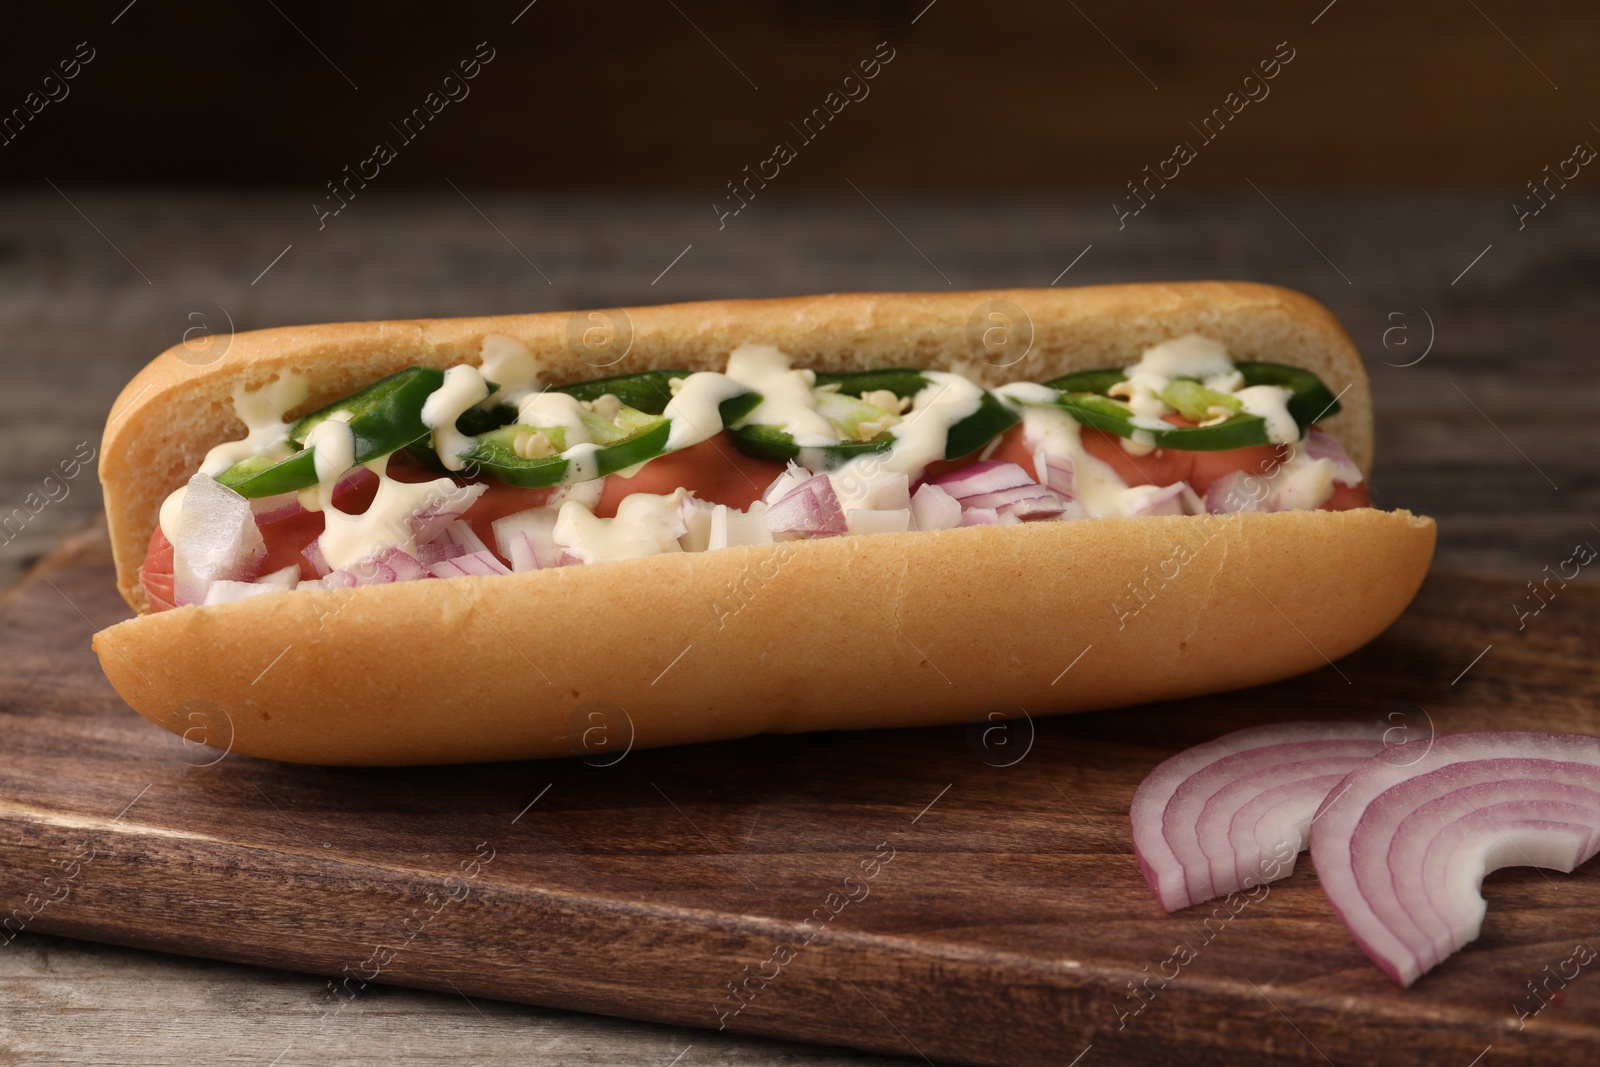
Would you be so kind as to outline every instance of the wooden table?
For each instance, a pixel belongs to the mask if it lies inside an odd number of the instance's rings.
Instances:
[[[966,288],[1204,277],[1253,278],[1306,290],[1332,306],[1369,359],[1378,414],[1380,502],[1432,514],[1440,521],[1439,567],[1529,579],[1596,535],[1597,384],[1592,361],[1600,203],[1570,193],[1519,233],[1500,195],[1348,197],[1173,196],[1120,229],[1102,198],[936,199],[768,197],[718,231],[700,196],[535,198],[371,191],[319,232],[304,194],[110,194],[72,188],[7,194],[0,209],[0,445],[0,517],[21,515],[0,538],[0,586],[99,510],[91,469],[61,481],[59,464],[98,446],[100,426],[121,383],[200,314],[238,328],[338,319],[483,313],[832,290]],[[25,935],[0,955],[0,1062],[193,1062],[231,1057],[243,1062],[617,1062],[866,1063],[876,1057],[395,989],[370,998],[337,1035],[308,1036],[322,979]]]

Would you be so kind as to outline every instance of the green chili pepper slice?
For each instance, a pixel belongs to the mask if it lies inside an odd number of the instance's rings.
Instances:
[[[787,430],[779,426],[756,424],[729,428],[730,439],[740,451],[758,458],[786,462],[798,459],[802,452],[820,455],[823,467],[835,468],[860,455],[890,451],[896,442],[895,436],[887,430],[867,440],[848,441],[802,449]],[[951,426],[947,433],[944,459],[956,459],[975,452],[1020,421],[1015,413],[985,390],[977,411]],[[837,386],[839,395],[860,398],[864,393],[886,390],[903,399],[912,398],[934,382],[917,369],[894,369],[862,372],[816,374],[816,387]],[[854,427],[852,423],[832,420],[842,433]]]
[[[519,433],[534,431],[538,428],[517,424],[509,425],[476,436],[471,448],[460,455],[466,464],[464,471],[471,474],[487,474],[506,484],[528,488],[541,488],[604,476],[664,454],[671,427],[669,420],[626,407],[619,415],[619,423],[625,418],[635,427],[608,443],[596,441],[593,469],[576,468],[569,455],[559,453],[538,459],[524,459],[515,451],[514,442]]]
[[[1156,447],[1193,451],[1216,451],[1270,444],[1264,419],[1238,410],[1237,401],[1185,379],[1176,379],[1162,395],[1165,402],[1192,419],[1214,403],[1237,412],[1213,426],[1150,428],[1133,425],[1134,411],[1126,404],[1105,395],[1111,387],[1127,378],[1122,370],[1083,371],[1048,381],[1045,386],[1058,391],[1057,404],[1082,424],[1127,438],[1145,434]],[[1315,374],[1297,367],[1263,362],[1248,362],[1236,364],[1246,386],[1275,385],[1291,390],[1285,406],[1303,435],[1314,422],[1340,411],[1337,398]]]
[[[598,379],[557,387],[554,391],[564,392],[581,401],[591,402],[609,394],[617,397],[624,405],[652,415],[661,415],[672,399],[671,379],[687,379],[694,372],[678,369],[666,369],[635,374]],[[724,427],[736,422],[761,404],[760,394],[748,391],[722,401],[719,408]]]
[[[500,404],[494,411],[510,412],[511,422],[474,435],[472,446],[461,455],[469,473],[484,473],[510,485],[535,488],[566,484],[575,480],[602,477],[658,457],[666,452],[671,422],[661,416],[672,399],[671,379],[688,377],[692,372],[681,370],[664,370],[588,381],[552,389],[589,403],[607,395],[615,396],[623,405],[613,423],[599,416],[583,416],[592,442],[600,446],[594,453],[594,465],[574,465],[567,456],[559,454],[528,460],[517,455],[514,443],[520,433],[553,431],[515,423],[515,409]],[[742,418],[760,404],[760,395],[747,391],[720,402],[719,412],[723,426]],[[565,440],[553,440],[554,447],[565,452]]]
[[[341,412],[347,412],[355,446],[354,458],[357,465],[383,457],[426,437],[430,431],[422,424],[421,411],[428,396],[443,384],[443,371],[416,366],[393,374],[344,399],[305,416],[290,425],[287,439],[300,450],[285,459],[275,461],[267,457],[250,457],[219,473],[217,481],[249,498],[261,498],[304,489],[317,483],[313,450],[304,447],[306,437],[316,425]]]

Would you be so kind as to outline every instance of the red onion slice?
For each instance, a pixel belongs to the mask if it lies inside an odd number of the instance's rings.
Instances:
[[[1264,502],[1269,494],[1269,486],[1263,479],[1244,471],[1233,471],[1211,482],[1204,499],[1205,511],[1210,514],[1227,514],[1262,511]]]
[[[930,481],[967,506],[970,498],[1036,484],[1019,465],[1003,461],[985,460],[970,463]],[[989,505],[974,504],[970,506],[984,507]]]
[[[1205,514],[1206,506],[1185,481],[1158,488],[1141,502],[1127,510],[1127,516],[1171,516]]]
[[[1034,453],[1035,469],[1039,476],[1039,481],[1068,501],[1076,500],[1076,484],[1075,463],[1072,458],[1053,455],[1041,448]]]
[[[491,524],[499,554],[510,562],[512,571],[517,573],[557,566],[563,550],[554,540],[554,529],[559,513],[559,508],[539,507],[501,517]]]
[[[848,528],[844,512],[827,475],[816,475],[789,492],[772,505],[765,516],[768,529],[775,534],[791,533],[807,536],[822,536],[846,533]]]
[[[1400,985],[1406,986],[1478,935],[1486,908],[1480,891],[1484,874],[1507,865],[1533,865],[1570,872],[1600,847],[1600,737],[1495,731],[1452,735],[1402,745],[1354,770],[1334,789],[1317,814],[1311,855],[1325,893],[1363,951]]]
[[[1350,487],[1360,484],[1363,480],[1359,467],[1352,461],[1339,441],[1332,436],[1320,430],[1313,428],[1308,433],[1302,446],[1306,456],[1312,460],[1326,458],[1332,462],[1334,469],[1333,480]]]
[[[467,576],[492,576],[513,573],[489,551],[485,550],[480,552],[471,552],[461,556],[430,565],[429,570],[434,576],[444,578]]]
[[[1296,722],[1248,728],[1189,749],[1161,763],[1137,789],[1130,810],[1136,858],[1159,903],[1169,912],[1290,874],[1294,856],[1304,847],[1309,824],[1329,785],[1384,748],[1383,727],[1361,722]]]

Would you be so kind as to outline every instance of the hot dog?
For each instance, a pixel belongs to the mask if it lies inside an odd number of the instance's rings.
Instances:
[[[581,754],[594,716],[623,721],[635,747],[713,740],[769,731],[934,724],[1127,705],[1257,684],[1315,667],[1370,640],[1410,602],[1432,557],[1432,520],[1370,507],[1371,405],[1359,355],[1327,311],[1304,295],[1248,283],[1189,283],[951,294],[861,294],[555,314],[286,328],[234,336],[223,358],[198,368],[174,351],[157,358],[128,385],[108,421],[100,467],[120,591],[140,616],[97,633],[94,644],[111,683],[146,718],[183,733],[195,705],[225,712],[231,749],[249,755],[326,764],[405,764]],[[609,348],[572,323],[622,324]]]

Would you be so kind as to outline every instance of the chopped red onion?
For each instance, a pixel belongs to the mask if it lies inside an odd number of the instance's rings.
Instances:
[[[962,502],[966,508],[993,509],[1003,514],[1012,514],[1023,520],[1053,518],[1061,515],[1067,510],[1069,502],[1047,487],[1033,483],[1026,485],[968,497]]]
[[[412,555],[397,547],[392,547],[378,554],[377,561],[393,571],[395,581],[406,581],[423,579],[430,576],[426,566],[418,557]]]
[[[962,525],[962,508],[960,502],[938,485],[924,482],[918,489],[911,499],[910,505],[915,529],[926,531],[953,529]]]
[[[282,591],[280,587],[252,582],[246,582],[227,580],[218,580],[212,582],[202,603],[207,606],[234,602],[260,595]]]
[[[493,522],[492,529],[500,556],[509,561],[513,572],[522,572],[558,566],[563,549],[554,540],[554,529],[560,508],[547,506],[530,509],[502,517]]]
[[[996,525],[1006,525],[1021,524],[1021,520],[1015,516],[1008,513],[1001,513],[992,508],[969,508],[963,510],[961,516],[961,526]]]
[[[438,494],[429,500],[427,507],[414,513],[408,520],[414,539],[419,545],[435,541],[450,524],[460,519],[462,515],[488,488],[486,484],[470,484],[463,486],[454,486],[451,491]]]
[[[707,534],[707,549],[714,549],[744,545],[770,544],[773,540],[773,532],[767,524],[769,509],[762,501],[754,501],[747,512],[720,504],[714,505]]]
[[[1385,728],[1366,723],[1295,722],[1244,729],[1188,749],[1160,764],[1138,787],[1130,809],[1135,855],[1162,908],[1170,912],[1291,874],[1297,854],[1305,848],[1311,820],[1320,802],[1344,775],[1384,748]]]
[[[320,577],[326,577],[333,570],[327,562],[320,546],[320,537],[307,544],[300,554]]]
[[[816,475],[789,492],[770,507],[765,518],[768,528],[773,534],[799,534],[805,536],[823,536],[847,533],[848,529],[844,514],[831,483],[826,475]]]
[[[266,525],[298,514],[304,510],[297,492],[290,492],[268,497],[252,499],[250,503],[257,525]]]
[[[1359,468],[1350,458],[1341,444],[1337,439],[1323,431],[1313,428],[1308,433],[1303,444],[1304,453],[1313,460],[1326,458],[1330,460],[1334,467],[1333,481],[1348,486],[1360,485],[1363,479]]]
[[[1486,873],[1504,866],[1529,865],[1569,872],[1600,849],[1600,737],[1519,732],[1452,734],[1411,741],[1365,763],[1342,780],[1318,809],[1311,847],[1318,878],[1331,904],[1365,953],[1401,986],[1406,986],[1479,935],[1486,910],[1480,887]]]
[[[448,542],[437,541],[432,543],[418,546],[414,555],[417,561],[425,567],[430,564],[465,554],[466,550],[462,545]]]
[[[489,550],[488,546],[481,540],[468,522],[458,519],[448,525],[436,541],[462,547],[463,554]]]
[[[490,552],[486,549],[480,552],[470,552],[464,555],[430,565],[429,570],[434,576],[444,578],[466,576],[492,576],[513,573]]]
[[[212,583],[221,580],[251,582],[259,573],[267,550],[249,501],[237,492],[217,482],[209,476],[198,472],[189,480],[173,536],[175,605],[202,604]]]
[[[1265,503],[1269,495],[1269,487],[1266,481],[1260,477],[1244,471],[1233,471],[1211,482],[1204,499],[1205,511],[1210,514],[1228,514],[1266,510]]]
[[[1041,448],[1034,453],[1035,469],[1042,484],[1053,490],[1067,501],[1076,500],[1076,479],[1075,464],[1071,457],[1053,455]]]
[[[790,461],[785,470],[767,487],[761,498],[769,504],[774,504],[813,477],[813,473]]]
[[[852,508],[845,511],[848,532],[853,535],[865,535],[885,533],[907,532],[911,527],[911,511],[908,507],[900,509],[880,509]]]
[[[1186,482],[1179,482],[1156,490],[1125,513],[1130,516],[1176,516],[1204,514],[1205,505]]]
[[[1036,484],[1018,464],[1000,461],[987,460],[970,463],[930,481],[935,484],[967,506],[970,498]]]

